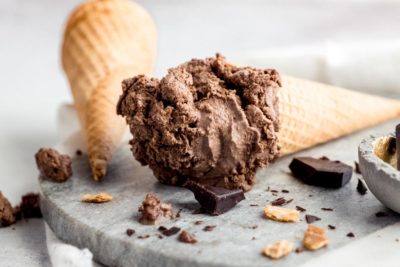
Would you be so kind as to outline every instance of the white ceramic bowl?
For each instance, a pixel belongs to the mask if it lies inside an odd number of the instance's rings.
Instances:
[[[400,172],[384,161],[375,154],[375,145],[385,136],[374,136],[372,135],[362,140],[359,146],[359,162],[360,170],[366,183],[367,183],[368,187],[374,196],[387,207],[400,214]]]

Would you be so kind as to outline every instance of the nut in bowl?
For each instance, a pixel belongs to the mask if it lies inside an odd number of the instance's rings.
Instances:
[[[370,190],[377,199],[387,207],[400,214],[400,171],[398,171],[396,167],[397,161],[396,144],[396,140],[393,134],[389,134],[385,136],[374,136],[372,135],[362,140],[359,146],[359,158],[360,170]]]

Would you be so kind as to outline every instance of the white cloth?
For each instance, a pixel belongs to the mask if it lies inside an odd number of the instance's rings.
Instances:
[[[400,76],[396,73],[400,64],[400,40],[383,41],[337,44],[332,43],[321,45],[283,48],[265,51],[254,51],[242,54],[245,56],[238,58],[240,64],[261,67],[274,67],[286,74],[365,91],[379,93],[400,93]],[[344,266],[348,267],[365,266],[374,266],[391,267],[398,266],[399,259],[396,252],[396,246],[387,246],[387,242],[393,242],[400,230],[400,222],[355,241],[343,247],[326,253],[321,256],[306,263],[301,267],[334,266]],[[54,267],[87,267],[92,266],[92,254],[86,249],[81,250],[58,240],[46,224],[47,245],[51,261]],[[72,105],[62,105],[58,113],[58,139],[64,141],[58,148],[64,153],[73,154],[77,148],[86,149],[80,137],[79,125],[75,111]],[[339,259],[345,259],[345,262]]]

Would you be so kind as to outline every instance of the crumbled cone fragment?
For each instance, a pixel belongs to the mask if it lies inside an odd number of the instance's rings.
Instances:
[[[111,201],[113,199],[112,195],[109,194],[105,192],[101,192],[103,193],[93,194],[86,194],[81,197],[81,201],[83,202],[92,203],[102,203]]]
[[[282,222],[297,222],[299,219],[299,211],[295,210],[296,209],[285,208],[269,205],[264,210],[265,217],[266,217],[272,220]]]
[[[309,250],[316,250],[321,248],[325,246],[329,243],[329,241],[326,235],[325,230],[314,225],[310,224],[307,230],[304,235],[303,242],[304,247]]]
[[[278,259],[286,256],[292,251],[294,247],[293,243],[290,242],[286,240],[281,240],[266,246],[263,250],[263,254],[268,257],[272,259]]]
[[[140,223],[149,225],[158,223],[164,221],[173,217],[173,213],[171,205],[166,203],[161,202],[156,196],[151,194],[147,194],[145,199],[142,204],[139,208],[139,212],[141,213],[141,216],[139,220]]]

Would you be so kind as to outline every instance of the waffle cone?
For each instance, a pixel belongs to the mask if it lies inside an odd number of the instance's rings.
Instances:
[[[279,91],[279,102],[281,125],[278,135],[281,146],[281,155],[286,155],[339,137],[380,123],[387,120],[400,117],[400,101],[393,100],[352,91],[332,86],[285,76],[282,76],[282,87]]]
[[[111,160],[112,154],[118,145],[126,128],[126,124],[122,118],[116,115],[115,109],[121,90],[121,83],[123,79],[139,74],[150,74],[154,65],[156,46],[156,31],[153,21],[147,12],[138,5],[128,0],[94,0],[86,2],[77,8],[70,17],[65,30],[62,51],[62,64],[68,78],[73,96],[75,105],[82,128],[85,134],[91,168],[95,180],[101,179],[106,173],[107,163]]]

